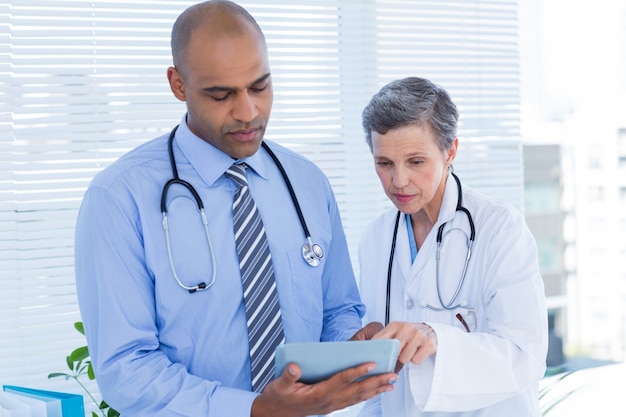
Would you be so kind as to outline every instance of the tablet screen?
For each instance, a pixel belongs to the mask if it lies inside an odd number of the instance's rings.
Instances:
[[[276,377],[280,376],[289,363],[296,363],[302,368],[302,376],[299,382],[310,383],[315,383],[326,379],[338,372],[367,362],[376,362],[376,368],[364,377],[394,371],[399,351],[399,341],[395,339],[383,339],[381,340],[307,343],[288,343],[280,345],[276,348]]]

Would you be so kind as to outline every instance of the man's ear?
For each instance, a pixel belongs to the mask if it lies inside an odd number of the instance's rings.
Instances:
[[[167,76],[170,86],[171,90],[176,98],[182,101],[186,101],[186,97],[185,93],[184,82],[181,75],[178,70],[174,67],[169,67],[167,71]]]

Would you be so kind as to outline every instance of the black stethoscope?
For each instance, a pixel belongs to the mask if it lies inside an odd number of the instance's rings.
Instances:
[[[202,200],[195,188],[188,182],[179,177],[173,150],[173,142],[178,125],[171,132],[168,139],[168,151],[173,177],[165,183],[162,191],[161,200],[161,209],[163,220],[163,227],[165,234],[169,262],[172,273],[179,286],[193,293],[199,290],[204,290],[209,288],[214,284],[216,276],[216,265],[214,252],[212,242],[209,231],[207,217],[204,210],[204,205]],[[175,269],[174,265],[168,228],[167,213],[167,193],[171,185],[178,184],[186,188],[192,195],[195,200],[200,213],[207,240],[209,245],[212,267],[212,271],[211,280],[208,284],[203,282],[193,286],[187,286],[180,279]],[[307,264],[313,267],[317,267],[324,256],[324,252],[321,246],[312,242],[311,236],[296,196],[291,183],[281,163],[274,153],[264,141],[261,145],[268,153],[279,170],[286,184],[303,230],[307,242],[302,246],[302,255]]]
[[[449,302],[445,303],[442,298],[440,288],[439,266],[441,245],[444,233],[444,228],[447,222],[445,222],[439,226],[436,240],[437,244],[436,261],[436,285],[438,298],[441,307],[436,307],[429,304],[424,305],[429,309],[439,311],[448,310],[452,310],[463,306],[460,304],[454,304],[459,294],[465,279],[468,265],[471,255],[471,251],[475,237],[475,228],[472,216],[466,208],[462,206],[462,187],[459,179],[454,173],[450,172],[457,184],[458,190],[458,196],[456,210],[465,213],[468,219],[470,228],[470,234],[467,240],[467,250],[466,257],[461,278],[453,295]],[[385,325],[389,324],[390,306],[392,266],[395,252],[395,248],[399,223],[401,212],[398,211],[395,221],[394,231],[392,238],[391,249],[389,259],[387,279],[385,321]]]

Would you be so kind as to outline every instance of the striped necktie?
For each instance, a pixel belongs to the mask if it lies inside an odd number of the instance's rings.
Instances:
[[[237,185],[233,201],[234,233],[240,265],[248,330],[252,381],[252,390],[259,393],[274,376],[274,359],[276,346],[284,342],[284,336],[280,309],[269,248],[263,224],[255,203],[249,190],[245,172],[246,164],[233,164],[224,174]]]

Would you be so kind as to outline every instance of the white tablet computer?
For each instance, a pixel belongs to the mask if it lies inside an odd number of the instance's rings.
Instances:
[[[276,348],[275,367],[277,377],[281,375],[285,367],[290,363],[297,363],[303,371],[299,382],[310,383],[315,383],[326,379],[338,372],[367,362],[376,362],[376,368],[365,376],[369,376],[394,371],[399,351],[400,341],[396,339],[383,339],[378,340],[310,343],[288,343],[280,345]]]

